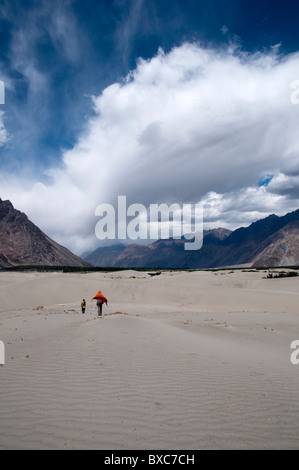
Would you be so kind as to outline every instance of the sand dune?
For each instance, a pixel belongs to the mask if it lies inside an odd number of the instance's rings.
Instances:
[[[54,273],[0,273],[0,338],[6,347],[6,364],[0,368],[0,449],[178,449],[295,449],[299,447],[298,431],[299,405],[298,395],[299,367],[291,364],[291,342],[299,338],[298,291],[299,278],[277,279],[264,279],[264,272],[232,271],[210,272],[166,272],[153,277],[146,273],[130,271],[115,273],[70,274]],[[90,300],[100,288],[107,297],[109,304],[102,319],[97,318],[96,305]],[[80,313],[80,302],[84,296],[87,301],[86,316]]]

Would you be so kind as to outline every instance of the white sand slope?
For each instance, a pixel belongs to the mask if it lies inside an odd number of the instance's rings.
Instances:
[[[299,367],[291,364],[291,342],[299,339],[299,278],[263,280],[264,272],[221,271],[217,272],[168,272],[152,277],[145,273],[128,271],[119,273],[66,274],[0,273],[0,338],[6,347],[6,364],[0,368],[0,449],[103,449],[107,450],[160,449],[299,449]],[[91,304],[91,298],[100,288],[107,297],[110,305],[104,308],[105,317],[98,320],[95,302]],[[80,302],[84,296],[87,301],[87,315],[81,315]]]

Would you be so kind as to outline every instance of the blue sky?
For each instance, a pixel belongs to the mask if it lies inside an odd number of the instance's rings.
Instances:
[[[291,83],[299,78],[299,1],[191,0],[52,0],[0,0],[0,79],[5,83],[6,101],[0,108],[0,197],[9,199],[52,237],[79,253],[96,246],[94,212],[97,204],[115,201],[117,195],[126,194],[131,201],[149,204],[158,196],[159,202],[194,202],[202,198],[206,205],[206,226],[222,225],[232,228],[249,223],[274,211],[282,214],[298,207],[299,144],[297,138],[299,107],[290,103]],[[186,83],[184,88],[179,73],[183,70]],[[198,105],[184,109],[193,99]],[[182,166],[180,172],[174,167],[173,161]],[[270,174],[268,184],[259,184]],[[154,167],[150,180],[145,178]],[[172,148],[171,136],[175,136]]]

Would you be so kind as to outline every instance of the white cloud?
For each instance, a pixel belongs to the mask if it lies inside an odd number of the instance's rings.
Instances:
[[[2,111],[0,111],[0,148],[8,142],[8,134],[4,123],[5,113]]]
[[[135,70],[121,83],[116,83],[105,89],[101,95],[94,98],[95,117],[87,123],[87,129],[80,137],[76,146],[62,155],[63,165],[50,171],[51,183],[35,182],[28,188],[20,180],[15,184],[7,179],[1,183],[2,192],[14,202],[15,206],[23,210],[50,235],[76,252],[83,252],[94,241],[95,209],[98,204],[115,202],[118,195],[126,195],[129,203],[141,203],[146,205],[157,202],[177,203],[197,202],[202,198],[207,202],[206,221],[238,226],[272,212],[293,210],[298,202],[291,195],[299,185],[298,179],[292,180],[292,188],[285,182],[281,195],[275,177],[280,174],[289,174],[298,169],[299,139],[298,135],[299,107],[291,104],[291,84],[297,77],[299,53],[280,58],[277,49],[265,53],[247,54],[230,46],[227,50],[206,49],[196,44],[185,44],[165,54],[161,49],[155,58],[145,61],[140,59]],[[270,174],[275,176],[268,187],[258,188],[259,179]]]
[[[203,201],[205,210],[206,228],[224,227],[233,230],[241,226],[245,227],[249,225],[254,221],[267,217],[270,214],[283,215],[287,212],[298,208],[298,204],[291,206],[289,201],[284,195],[269,193],[265,187],[257,187],[255,186],[241,189],[222,194],[211,192],[205,196]]]

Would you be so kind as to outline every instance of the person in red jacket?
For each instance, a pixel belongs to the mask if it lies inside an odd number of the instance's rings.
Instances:
[[[102,311],[103,303],[107,303],[105,304],[108,305],[108,302],[106,298],[102,293],[100,290],[92,300],[97,300],[98,314],[99,317],[103,316],[102,315]]]

